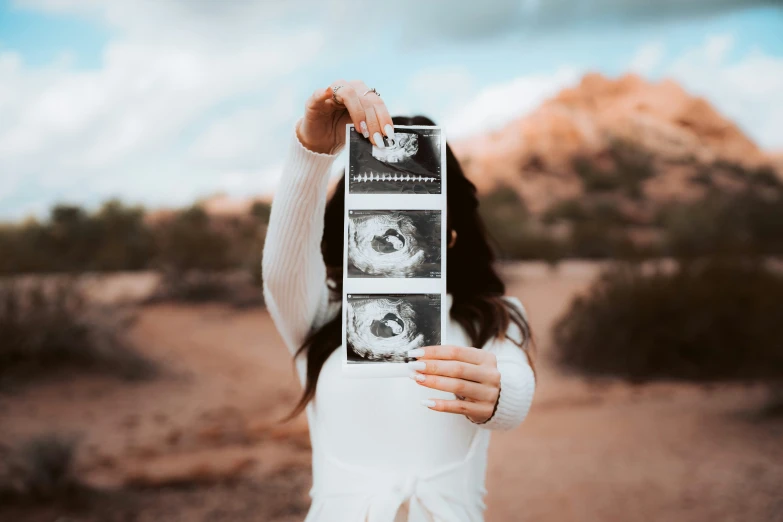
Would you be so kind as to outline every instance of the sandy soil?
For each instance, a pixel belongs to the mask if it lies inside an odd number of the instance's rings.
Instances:
[[[310,445],[303,418],[283,426],[276,423],[296,399],[299,390],[289,358],[265,310],[237,310],[223,306],[154,305],[140,309],[132,334],[140,350],[158,362],[164,373],[150,382],[129,383],[101,377],[75,377],[36,385],[0,399],[0,442],[6,445],[41,432],[79,433],[78,476],[101,490],[84,499],[42,506],[0,506],[0,521],[300,521],[308,507]],[[766,391],[757,387],[726,386],[707,388],[669,383],[633,387],[619,382],[592,383],[556,370],[549,357],[549,329],[575,294],[585,289],[597,272],[593,264],[567,263],[554,273],[542,265],[515,266],[507,270],[511,293],[526,303],[539,344],[539,386],[530,416],[516,431],[493,433],[488,474],[487,522],[516,521],[783,521],[783,422],[760,419],[756,414]]]

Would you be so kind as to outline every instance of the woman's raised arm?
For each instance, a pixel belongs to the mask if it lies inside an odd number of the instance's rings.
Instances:
[[[299,120],[292,133],[280,181],[273,200],[264,247],[262,264],[263,288],[266,305],[289,351],[295,352],[304,340],[316,318],[328,306],[328,288],[326,284],[326,270],[320,248],[323,231],[324,213],[329,175],[337,154],[316,153],[304,147],[297,136]]]
[[[262,261],[264,295],[269,312],[289,350],[294,353],[305,339],[313,325],[328,308],[329,292],[326,282],[326,270],[321,251],[328,180],[332,165],[345,143],[345,125],[352,123],[379,147],[384,146],[382,133],[393,140],[392,122],[384,104],[376,93],[366,93],[369,89],[360,81],[336,81],[328,88],[316,90],[306,103],[304,116],[297,121],[291,135],[280,183],[274,196]]]

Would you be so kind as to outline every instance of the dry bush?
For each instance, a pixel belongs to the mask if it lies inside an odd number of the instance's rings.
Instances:
[[[167,270],[162,272],[159,284],[152,296],[147,300],[147,304],[166,302],[199,303],[224,303],[240,308],[259,306],[264,304],[260,275],[256,275],[260,270],[254,272],[248,271],[224,271],[218,272],[198,270],[179,271],[175,270]]]
[[[7,450],[0,464],[0,498],[10,502],[27,500],[34,501],[48,501],[64,499],[86,489],[76,477],[74,471],[74,459],[77,440],[72,436],[53,433],[47,433],[30,438]]]
[[[540,228],[530,214],[524,202],[518,194],[510,187],[502,187],[482,197],[480,202],[479,211],[489,236],[494,244],[501,259],[542,259],[552,264],[556,264],[563,256],[565,252],[562,245],[548,233]]]
[[[10,281],[0,282],[0,381],[5,383],[23,381],[68,370],[103,372],[129,379],[147,378],[154,374],[154,364],[134,351],[125,333],[131,319],[113,308],[90,305],[72,281],[66,280],[46,283],[34,282],[27,284]]]
[[[647,274],[639,268],[627,265],[610,269],[602,275],[585,296],[576,299],[555,327],[556,357],[563,366],[588,375],[622,377],[636,382],[660,379],[670,379],[706,382],[717,381],[764,381],[775,384],[783,380],[783,276],[759,262],[733,259],[712,259],[706,261],[682,263],[673,271],[658,270]]]

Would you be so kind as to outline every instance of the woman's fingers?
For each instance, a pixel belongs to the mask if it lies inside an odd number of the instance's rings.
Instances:
[[[366,121],[366,117],[365,110],[353,85],[349,82],[337,81],[332,86],[343,86],[333,95],[344,105],[335,104],[333,98],[331,103],[339,109],[347,109],[355,128],[361,132],[362,127],[361,123]]]
[[[488,351],[470,347],[465,347],[442,345],[428,346],[407,352],[408,357],[413,357],[419,360],[432,359],[455,360],[477,365],[488,364],[496,367],[496,361],[494,353]]]
[[[497,386],[500,384],[500,374],[498,370],[488,365],[477,365],[460,361],[446,360],[419,360],[407,364],[410,368],[424,374],[444,376]]]
[[[365,108],[366,120],[372,142],[379,148],[384,148],[385,146],[381,132],[381,129],[375,109],[374,105],[370,105]]]
[[[425,374],[413,372],[410,377],[415,379],[420,385],[431,388],[453,393],[460,396],[468,398],[475,401],[489,401],[494,403],[497,397],[498,390],[496,388],[476,382],[456,378]]]
[[[384,102],[374,93],[369,93],[365,96],[368,98],[372,97],[374,100],[372,103],[383,135],[387,136],[391,145],[394,145],[394,132],[392,119],[388,112]]]
[[[473,419],[489,419],[493,412],[494,406],[487,403],[477,403],[460,400],[426,399],[421,403],[435,411],[461,414]]]
[[[370,90],[364,81],[357,80],[351,83],[368,115],[368,129],[373,143],[377,146],[382,148],[386,145],[383,140],[383,136],[388,136],[390,140],[394,138],[393,123],[383,100],[374,92],[366,92]]]

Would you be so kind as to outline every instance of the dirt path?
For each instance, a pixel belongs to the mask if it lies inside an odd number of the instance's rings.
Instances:
[[[263,310],[236,311],[225,307],[159,305],[142,309],[132,333],[141,350],[159,362],[165,373],[154,381],[132,384],[92,377],[37,385],[15,396],[0,396],[0,442],[10,442],[44,431],[82,434],[77,462],[81,475],[99,486],[128,486],[120,492],[98,499],[91,510],[70,512],[70,521],[290,521],[301,520],[307,508],[309,444],[303,420],[281,427],[273,424],[294,402],[299,390],[288,355]],[[593,384],[558,373],[548,359],[549,327],[575,293],[584,290],[596,273],[593,265],[572,263],[555,273],[538,264],[513,269],[510,291],[526,304],[540,345],[540,382],[531,414],[518,430],[493,433],[488,474],[487,522],[526,521],[783,521],[783,422],[757,421],[752,414],[763,398],[763,389],[721,386],[708,391],[694,386],[660,384],[635,388],[621,383]],[[0,520],[54,521],[65,507],[0,508]]]

